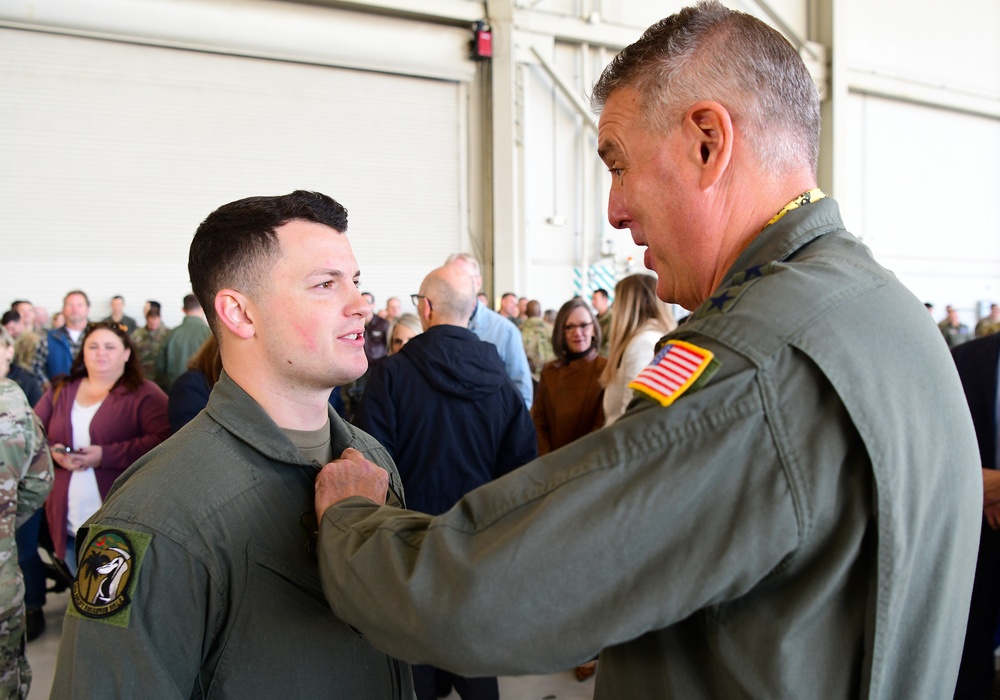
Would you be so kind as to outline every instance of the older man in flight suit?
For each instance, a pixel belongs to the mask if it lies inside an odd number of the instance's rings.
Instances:
[[[796,50],[762,22],[713,2],[687,9],[656,24],[608,66],[593,93],[601,112],[597,150],[612,174],[608,213],[612,226],[629,229],[658,278],[659,297],[695,310],[688,322],[666,337],[654,361],[632,384],[641,397],[619,421],[467,495],[452,510],[433,518],[383,507],[385,472],[351,455],[324,468],[317,483],[321,571],[331,607],[381,648],[412,661],[428,662],[467,674],[537,672],[567,667],[602,652],[595,698],[945,698],[953,691],[975,561],[982,488],[975,436],[954,367],[925,308],[843,226],[836,203],[816,187],[820,100]]]

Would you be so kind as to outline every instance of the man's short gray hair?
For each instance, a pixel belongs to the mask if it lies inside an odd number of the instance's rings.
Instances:
[[[780,33],[752,16],[726,8],[714,0],[688,7],[648,28],[639,40],[621,51],[604,71],[595,86],[591,101],[594,111],[599,112],[613,92],[626,87],[638,91],[650,128],[667,133],[679,124],[688,107],[701,100],[713,100],[725,106],[763,165],[780,172],[805,166],[816,172],[819,151],[820,107],[818,92],[799,54]]]

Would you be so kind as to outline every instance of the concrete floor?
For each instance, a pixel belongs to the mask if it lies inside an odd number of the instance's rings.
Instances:
[[[501,700],[592,700],[594,689],[594,677],[580,684],[576,679],[571,669],[560,673],[542,676],[502,677],[499,683]],[[28,645],[28,656],[33,672],[33,683],[28,697],[32,700],[40,700],[49,696],[51,687],[63,617],[68,600],[68,592],[56,595],[49,594],[45,611],[47,628],[43,635]],[[447,700],[459,700],[459,696],[453,692]]]

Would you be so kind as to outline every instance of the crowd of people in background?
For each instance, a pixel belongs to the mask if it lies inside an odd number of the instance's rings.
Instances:
[[[959,312],[953,305],[946,305],[946,316],[937,324],[949,348],[953,348],[974,338],[984,337],[1000,332],[1000,305],[995,303],[991,305],[989,314],[979,319],[975,326],[973,331],[966,324],[961,322]],[[925,306],[933,315],[933,305],[925,302]]]

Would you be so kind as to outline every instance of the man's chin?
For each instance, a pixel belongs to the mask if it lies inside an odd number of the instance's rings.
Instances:
[[[339,373],[344,379],[336,384],[336,386],[343,386],[351,383],[362,377],[368,370],[369,366],[367,358],[362,352],[361,362],[357,363],[351,363],[351,369],[345,368],[345,372]]]

